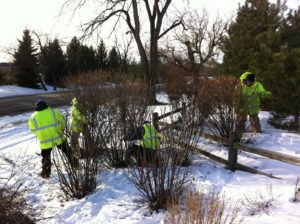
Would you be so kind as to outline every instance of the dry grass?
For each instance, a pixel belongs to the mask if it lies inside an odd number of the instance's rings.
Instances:
[[[170,203],[167,208],[167,212],[164,220],[164,224],[222,224],[220,223],[226,224],[241,223],[243,218],[237,218],[240,211],[238,202],[235,206],[231,207],[228,200],[223,196],[219,196],[214,190],[210,190],[206,192],[202,189],[196,192],[192,191],[187,191],[180,203]]]

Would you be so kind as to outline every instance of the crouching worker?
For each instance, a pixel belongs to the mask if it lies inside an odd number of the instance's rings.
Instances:
[[[75,161],[72,156],[64,136],[64,129],[66,125],[66,121],[63,115],[59,111],[48,106],[44,100],[38,100],[35,104],[35,112],[30,116],[29,121],[29,127],[31,132],[36,135],[41,150],[42,160],[42,169],[41,176],[44,178],[49,178],[51,171],[51,152],[53,147],[55,146],[63,151],[67,157],[71,165],[74,166]]]
[[[138,166],[142,167],[146,165],[158,165],[157,156],[157,150],[159,149],[160,145],[160,138],[159,134],[155,128],[154,125],[149,122],[145,122],[142,127],[138,127],[135,131],[135,133],[128,136],[123,139],[126,141],[130,141],[132,142],[128,148],[128,152],[126,156],[127,160],[131,161],[133,157],[136,161]]]

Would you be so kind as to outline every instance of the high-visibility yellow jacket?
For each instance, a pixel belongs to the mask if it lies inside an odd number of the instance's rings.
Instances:
[[[72,101],[71,114],[70,118],[71,130],[74,132],[82,132],[83,127],[82,126],[87,123],[87,120],[85,116],[83,115],[82,114],[78,108],[79,107],[79,103],[77,99],[75,97]]]
[[[263,98],[270,96],[271,94],[270,92],[266,91],[262,84],[256,81],[254,81],[253,85],[249,87],[247,86],[243,86],[242,92],[243,90],[243,95],[245,98],[246,99],[247,111],[248,114],[251,115],[259,113],[260,107],[260,99]]]
[[[39,145],[41,149],[48,149],[53,147],[56,145],[58,145],[62,144],[64,140],[63,131],[66,125],[66,121],[63,115],[56,109],[54,109],[50,107],[47,108],[41,111],[35,111],[31,116],[29,119],[29,127],[31,132],[36,135],[39,142]]]
[[[141,140],[140,145],[144,148],[146,148],[154,150],[159,148],[160,144],[160,138],[158,133],[153,125],[149,123],[147,123],[143,125],[144,131],[143,139]]]

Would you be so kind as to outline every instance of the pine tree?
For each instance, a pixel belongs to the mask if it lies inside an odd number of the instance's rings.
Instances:
[[[105,70],[107,67],[107,62],[108,64],[107,59],[108,61],[107,56],[107,51],[104,43],[102,39],[100,43],[100,44],[97,49],[96,55],[97,65],[97,69]]]
[[[289,13],[289,16],[285,20],[283,25],[280,30],[281,35],[283,43],[281,47],[279,52],[273,55],[274,60],[273,61],[271,69],[273,72],[272,76],[269,77],[270,81],[273,98],[272,101],[272,109],[277,113],[290,114],[294,116],[294,127],[297,131],[300,129],[299,125],[300,105],[300,91],[299,87],[300,79],[300,42],[299,38],[300,32],[300,9]]]
[[[77,38],[75,37],[73,37],[73,38],[69,44],[68,44],[66,52],[67,64],[67,69],[69,74],[71,75],[78,74],[80,70],[80,56],[81,44]]]
[[[248,70],[260,74],[260,71],[264,69],[268,66],[271,54],[265,56],[266,51],[262,50],[263,43],[270,49],[272,40],[280,24],[281,17],[279,15],[280,9],[279,5],[270,4],[268,0],[246,0],[245,4],[241,7],[238,10],[236,21],[231,24],[228,31],[228,36],[223,39],[222,50],[224,54],[222,67],[222,71],[226,74],[230,74],[238,76]]]
[[[39,79],[38,68],[38,62],[37,57],[36,50],[32,45],[32,39],[30,35],[30,31],[26,28],[23,33],[23,35],[22,40],[17,41],[19,42],[18,50],[14,53],[13,70],[14,77],[17,85],[27,87],[33,88],[37,88],[39,87],[37,83],[39,82],[40,78]]]
[[[95,70],[97,66],[96,57],[96,53],[92,46],[89,47],[85,45],[83,45],[80,47],[79,58],[79,70],[83,72],[89,71],[93,71]]]
[[[53,85],[55,91],[57,85],[58,86],[62,86],[64,77],[65,77],[66,73],[66,63],[64,54],[59,43],[58,39],[53,40],[55,41],[50,41],[47,45],[43,47],[43,52],[40,57],[40,65],[41,71],[46,83],[50,85]]]
[[[110,50],[108,58],[108,66],[111,71],[115,71],[120,70],[120,57],[115,47],[114,47]]]

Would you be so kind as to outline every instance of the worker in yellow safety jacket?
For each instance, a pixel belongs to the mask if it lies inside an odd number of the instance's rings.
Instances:
[[[79,102],[77,98],[73,98],[72,102],[70,122],[71,126],[71,130],[74,132],[78,133],[83,131],[85,124],[87,124],[87,120],[86,116],[84,116],[80,110],[80,106]]]
[[[83,111],[83,105],[79,103],[79,101],[76,97],[72,99],[71,106],[72,104],[71,111],[70,119],[71,133],[71,144],[72,148],[76,149],[80,149],[81,147],[79,143],[79,139],[82,137],[86,138],[90,138],[90,136],[88,128],[88,121],[87,116],[83,114],[82,109]],[[76,152],[78,155],[78,157],[81,157],[84,152],[81,150],[80,152]],[[90,139],[86,139],[86,141],[90,141]]]
[[[131,156],[135,157],[136,163],[137,161],[138,166],[151,165],[157,165],[157,155],[156,157],[157,150],[160,146],[160,136],[154,125],[149,122],[145,122],[142,127],[138,127],[135,132],[135,133],[128,137],[128,136],[123,140],[130,141],[135,141],[134,143],[130,145],[129,150],[127,156],[129,159]]]
[[[74,161],[71,155],[70,150],[65,140],[64,129],[66,125],[66,121],[63,115],[56,109],[52,108],[43,100],[38,100],[35,104],[35,112],[30,116],[29,121],[29,126],[31,133],[35,134],[39,143],[39,146],[41,150],[42,160],[42,169],[41,176],[44,178],[49,178],[51,171],[51,154],[52,148],[56,146],[58,148],[62,150],[66,155],[69,161],[73,166]]]
[[[246,72],[241,75],[240,79],[242,84],[241,83],[241,87],[238,91],[240,97],[238,101],[237,113],[236,132],[239,139],[245,130],[245,124],[247,120],[247,116],[249,115],[252,131],[255,133],[261,133],[261,128],[260,121],[258,115],[260,108],[260,102],[262,98],[270,97],[271,93],[265,90],[265,89],[261,83],[256,81],[256,75],[251,72]]]

